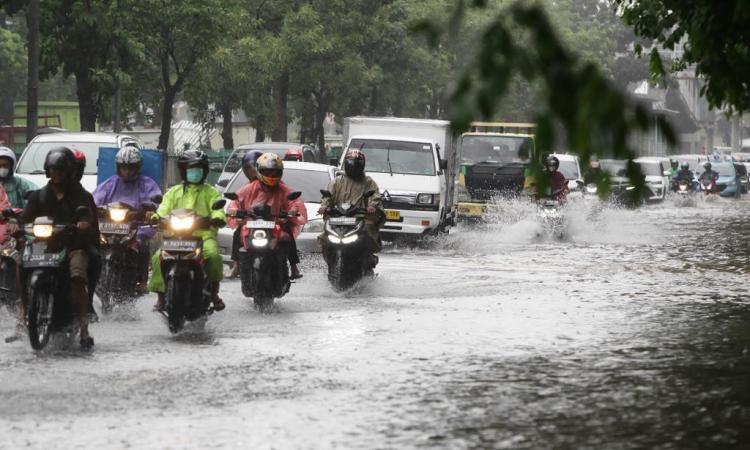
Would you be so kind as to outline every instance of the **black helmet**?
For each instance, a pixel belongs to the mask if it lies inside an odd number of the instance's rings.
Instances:
[[[60,146],[52,149],[46,154],[44,165],[44,169],[47,177],[50,178],[50,170],[55,168],[68,175],[68,181],[72,181],[76,175],[78,171],[76,160],[73,151],[66,147]]]
[[[679,162],[675,159],[671,159],[670,162],[671,167],[674,169],[676,169],[678,166]]]
[[[364,178],[365,161],[365,154],[361,151],[357,149],[351,149],[346,152],[344,163],[344,170],[347,176],[353,179],[358,180]]]
[[[703,166],[706,171],[711,170],[712,166],[710,162],[705,162]]]
[[[554,156],[549,156],[546,160],[545,164],[548,170],[553,171],[554,168],[555,172],[559,167],[560,163],[558,158]]]
[[[209,162],[207,153],[201,150],[192,149],[190,150],[185,150],[178,159],[178,167],[182,180],[186,182],[186,172],[188,168],[199,167],[203,169],[203,176],[201,183],[206,180],[209,170]]]

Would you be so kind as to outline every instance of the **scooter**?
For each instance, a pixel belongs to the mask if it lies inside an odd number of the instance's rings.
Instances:
[[[21,260],[21,254],[23,247],[23,241],[8,234],[0,244],[0,303],[3,303],[10,312],[14,314],[19,300],[18,277]],[[15,217],[21,214],[22,209],[9,209],[3,212],[1,220],[5,222],[12,222],[17,223]]]
[[[365,226],[366,209],[350,204],[343,204],[339,205],[332,205],[325,213],[325,242],[323,255],[328,267],[328,280],[336,290],[341,291],[348,289],[366,276],[374,276],[374,269],[378,260],[369,245],[370,238],[367,234]],[[368,199],[376,192],[371,190],[363,194],[363,201]],[[332,194],[326,190],[321,190],[322,198],[331,198]]]
[[[559,239],[565,238],[567,231],[567,220],[562,213],[562,205],[560,201],[555,199],[544,199],[539,202],[538,209],[538,216],[542,226],[543,232],[549,236]]]
[[[288,245],[290,238],[285,228],[284,221],[291,216],[288,212],[282,211],[274,215],[268,205],[260,204],[254,206],[252,210],[247,211],[243,210],[229,211],[227,216],[246,220],[242,226],[240,254],[240,275],[241,287],[244,297],[253,298],[254,305],[261,311],[268,311],[274,306],[274,299],[283,297],[289,291],[291,284],[289,274],[288,255],[289,249]],[[287,196],[287,200],[295,200],[301,196],[301,192],[294,192]],[[236,200],[238,196],[234,193],[224,193],[227,199]]]
[[[718,197],[718,189],[715,180],[710,180],[705,178],[700,181],[700,188],[704,195],[704,200],[709,201],[715,201]]]
[[[164,232],[159,261],[165,284],[165,307],[161,312],[167,319],[169,329],[172,334],[177,333],[183,329],[187,321],[193,322],[212,314],[211,299],[211,286],[205,271],[205,261],[203,257],[203,238],[193,236],[194,231],[210,229],[210,218],[198,216],[192,209],[173,209],[170,214],[160,220],[156,227]],[[227,201],[222,199],[215,202],[212,206],[213,211],[222,209]]]

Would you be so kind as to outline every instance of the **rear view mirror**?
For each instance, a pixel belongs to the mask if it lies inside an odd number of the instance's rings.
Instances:
[[[439,166],[441,170],[447,170],[448,168],[448,161],[445,159],[440,159],[439,162]]]
[[[583,180],[578,179],[576,180],[575,180],[577,185],[582,188],[585,185]]]
[[[151,198],[150,200],[155,204],[161,204],[163,200],[163,199],[162,195],[156,195],[152,197]]]
[[[365,192],[363,196],[363,198],[367,198],[372,197],[375,193],[377,191],[373,190],[368,190],[370,191]]]
[[[233,200],[237,200],[238,198],[237,194],[233,192],[228,192],[223,194],[226,199]]]
[[[332,193],[330,191],[323,189],[321,189],[320,192],[323,198],[328,198],[332,197]]]
[[[301,195],[302,193],[298,191],[294,192],[293,192],[287,195],[287,199],[290,200],[294,200],[298,199]]]
[[[214,210],[218,210],[223,209],[226,204],[226,200],[225,199],[222,199],[215,201],[212,205],[211,209]]]

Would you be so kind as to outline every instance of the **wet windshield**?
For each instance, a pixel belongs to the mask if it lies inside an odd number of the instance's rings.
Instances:
[[[318,171],[286,168],[283,174],[282,181],[294,190],[302,192],[302,198],[304,202],[308,202],[319,203],[321,198],[320,190],[327,188],[330,181],[329,171]],[[226,190],[226,192],[236,192],[248,182],[243,172],[239,172],[237,176]]]
[[[517,162],[523,159],[527,159],[533,146],[533,140],[529,137],[499,136],[471,135],[464,135],[461,140],[461,163],[468,164],[486,162],[495,162],[506,163]]]
[[[84,174],[97,174],[97,161],[100,147],[105,147],[109,148],[116,147],[116,143],[110,142],[93,143],[49,142],[42,143],[38,142],[30,145],[25,152],[22,161],[20,161],[17,171],[20,173],[44,173],[44,161],[48,152],[52,149],[56,147],[64,146],[73,150],[81,150],[86,156],[86,166]]]
[[[436,174],[435,163],[431,144],[386,140],[362,139],[352,139],[349,147],[363,150],[366,157],[366,172],[393,173],[431,176]]]
[[[581,178],[578,168],[577,162],[573,161],[564,161],[560,160],[560,165],[558,170],[564,175],[567,180],[575,180]]]
[[[639,166],[643,175],[646,176],[662,176],[663,172],[661,168],[660,163],[654,162],[638,162]]]
[[[621,177],[626,177],[626,162],[617,160],[602,160],[600,163],[602,169],[608,173],[612,176]]]
[[[295,147],[291,147],[289,148],[253,148],[237,149],[231,156],[224,167],[223,171],[228,172],[236,172],[241,169],[242,159],[247,151],[257,151],[261,153],[274,153],[283,158],[288,150]]]

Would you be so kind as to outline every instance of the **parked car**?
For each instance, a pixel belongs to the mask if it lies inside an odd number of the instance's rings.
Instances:
[[[600,163],[602,170],[608,173],[610,177],[610,183],[611,197],[612,201],[618,204],[631,207],[637,206],[641,203],[641,199],[635,199],[631,194],[634,188],[626,174],[626,166],[627,162],[623,160],[603,159]]]
[[[667,167],[662,166],[661,158],[655,157],[642,157],[634,160],[635,163],[639,165],[642,173],[645,177],[646,189],[645,200],[649,202],[660,202],[664,200],[669,184],[669,180],[665,173]]]
[[[582,183],[583,178],[579,162],[577,155],[555,153],[550,155],[557,157],[560,163],[559,171],[564,175],[568,183],[568,188],[571,192],[580,191],[579,179]]]
[[[224,166],[223,170],[215,184],[220,188],[225,188],[234,175],[240,170],[242,159],[247,152],[252,151],[258,151],[264,154],[268,152],[278,154],[282,159],[290,151],[301,151],[303,155],[303,162],[320,163],[325,163],[324,156],[320,156],[315,148],[311,146],[296,143],[278,142],[262,142],[239,146],[234,150]]]
[[[306,205],[308,221],[297,238],[297,245],[300,252],[305,253],[311,253],[319,251],[317,236],[323,232],[323,217],[318,213],[321,197],[320,189],[326,189],[329,183],[339,171],[336,167],[314,163],[285,161],[284,166],[283,181],[293,189],[302,192],[302,198]],[[234,230],[228,227],[219,230],[218,241],[221,253],[225,263],[230,263],[231,257],[232,241]],[[231,178],[224,192],[235,192],[248,182],[243,172],[240,170]]]
[[[18,162],[17,172],[26,178],[40,186],[46,185],[47,181],[43,166],[47,154],[52,148],[63,146],[85,153],[87,163],[81,183],[86,190],[91,192],[97,187],[97,161],[100,148],[105,147],[119,148],[130,143],[140,148],[139,141],[127,135],[111,133],[81,132],[63,132],[38,135],[27,145]]]

